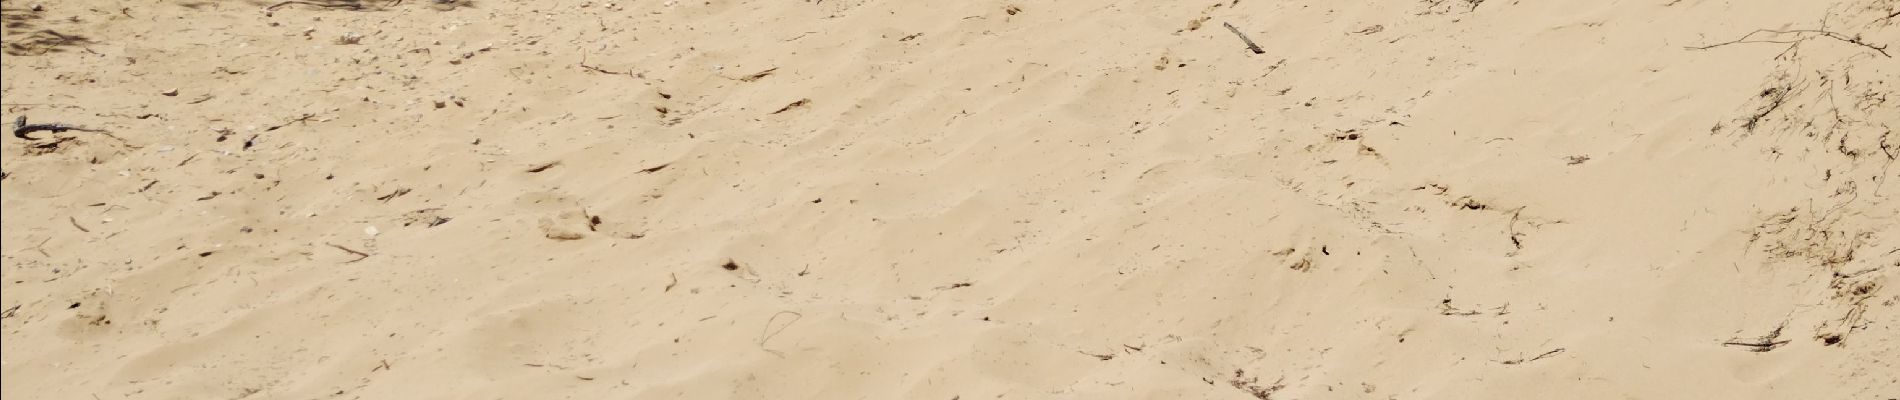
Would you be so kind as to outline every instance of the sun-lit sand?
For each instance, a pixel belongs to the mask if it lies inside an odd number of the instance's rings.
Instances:
[[[5,399],[1892,399],[1900,393],[1900,183],[1900,59],[1900,1],[1791,1],[1027,1],[408,1],[4,0],[3,115],[102,131],[39,129],[0,137]]]

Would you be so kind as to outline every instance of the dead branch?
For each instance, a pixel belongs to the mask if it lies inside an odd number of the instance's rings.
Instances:
[[[371,254],[356,250],[332,243],[325,243],[329,246],[349,253],[358,256],[358,258],[344,262],[345,264],[356,262],[370,257]]]
[[[1556,355],[1566,351],[1566,348],[1558,348],[1553,350],[1548,351],[1537,356],[1525,359],[1497,361],[1501,364],[1508,365],[1518,365],[1536,361]]]
[[[1752,342],[1734,341],[1723,342],[1723,345],[1727,346],[1744,347],[1753,352],[1767,352],[1775,349],[1790,342],[1789,340],[1779,340],[1775,341]]]
[[[759,348],[775,355],[783,357],[782,353],[766,347],[767,342],[803,318],[802,313],[791,311],[780,311],[769,318],[761,334],[761,338],[758,343]],[[772,329],[773,323],[779,319],[783,315],[791,315],[792,317],[783,325],[778,326],[776,330]]]
[[[1255,54],[1264,54],[1265,51],[1236,27],[1229,23],[1223,22],[1223,25],[1242,40],[1250,51]]]
[[[281,124],[268,127],[265,130],[266,132],[273,131],[295,124],[306,123],[316,118],[316,114],[305,113],[298,117]]]
[[[1872,50],[1885,57],[1892,57],[1886,50],[1887,46],[1868,43],[1858,36],[1851,37],[1840,33],[1825,30],[1809,29],[1785,30],[1758,29],[1734,40],[1702,46],[1686,46],[1685,49],[1698,50],[1705,50],[1733,44],[1758,43],[1768,43],[1789,44],[1798,43],[1815,38],[1824,37],[1859,46]],[[1796,35],[1796,38],[1779,40],[1772,38],[1757,39],[1756,34],[1783,35]]]
[[[792,102],[770,114],[780,114],[791,110],[809,105],[811,100],[807,98]]]
[[[330,4],[332,3],[321,3],[306,1],[299,1],[293,0],[281,2],[265,8],[268,11],[274,11],[282,7],[293,4],[307,5],[316,7],[327,8],[341,8],[353,10],[362,10],[365,6],[352,2]]]
[[[614,72],[595,66],[589,65],[586,63],[587,59],[587,54],[583,51],[583,56],[578,65],[583,69],[598,73],[616,75],[623,75],[638,78],[640,77],[630,70],[625,72]]]
[[[1789,340],[1783,340],[1779,339],[1786,324],[1785,322],[1778,326],[1766,335],[1753,339],[1732,339],[1723,343],[1724,346],[1738,347],[1742,347],[1752,352],[1766,352],[1774,350],[1790,342]]]
[[[727,78],[746,82],[754,82],[774,74],[779,67],[773,67],[768,69],[738,78]]]

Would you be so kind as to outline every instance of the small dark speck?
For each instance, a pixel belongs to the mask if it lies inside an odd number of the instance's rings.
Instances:
[[[81,302],[74,302],[67,308],[69,309],[73,309],[77,308],[81,306]]]
[[[205,251],[207,252],[202,252],[197,255],[200,257],[207,257],[215,253],[216,252],[209,251]]]

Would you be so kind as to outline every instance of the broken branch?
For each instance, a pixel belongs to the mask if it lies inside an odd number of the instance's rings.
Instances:
[[[1223,25],[1247,45],[1248,49],[1255,54],[1264,54],[1265,52],[1262,48],[1234,26],[1229,23],[1223,22]]]
[[[578,64],[581,68],[598,73],[616,75],[623,75],[637,78],[640,77],[630,70],[624,72],[614,72],[595,66],[589,65],[586,63],[588,54],[584,53],[582,59]]]
[[[1728,45],[1748,43],[1774,43],[1785,44],[1798,43],[1820,37],[1828,38],[1870,49],[1885,57],[1892,57],[1886,50],[1887,46],[1877,45],[1866,42],[1858,36],[1851,37],[1840,33],[1824,30],[1808,29],[1786,30],[1758,29],[1734,40],[1702,46],[1686,46],[1685,49],[1698,50],[1705,50]],[[1765,33],[1771,35],[1795,35],[1796,38],[1784,40],[1773,38],[1755,39],[1756,35]]]
[[[810,99],[806,98],[795,101],[771,113],[772,114],[779,114],[798,108],[806,106],[810,103]]]
[[[781,333],[797,322],[803,317],[802,313],[791,311],[781,311],[768,318],[767,322],[758,345],[761,349],[783,358],[783,355],[776,351],[766,347],[767,342],[772,338]],[[779,326],[776,330],[772,329],[773,323],[778,320],[781,315],[791,315],[792,317],[785,323]]]
[[[358,258],[344,262],[345,264],[356,262],[370,257],[371,254],[356,250],[332,243],[325,243],[329,246],[349,253],[358,256]]]
[[[1557,348],[1534,357],[1526,359],[1499,361],[1501,364],[1510,365],[1514,365],[1523,364],[1543,359],[1566,351],[1566,348]]]
[[[318,3],[306,1],[298,1],[294,0],[281,2],[270,6],[265,9],[268,11],[274,11],[284,6],[295,4],[306,5],[325,8],[341,8],[353,10],[363,10],[363,6],[354,2],[350,3],[340,3],[334,4],[322,3]]]

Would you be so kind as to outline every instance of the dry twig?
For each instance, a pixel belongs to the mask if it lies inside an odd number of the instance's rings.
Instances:
[[[1543,359],[1567,351],[1563,348],[1557,348],[1534,357],[1526,359],[1511,360],[1499,361],[1499,363],[1507,365],[1516,365],[1523,364]]]
[[[638,78],[639,76],[630,70],[623,72],[617,72],[611,71],[595,66],[589,65],[586,63],[587,59],[587,54],[583,51],[583,56],[578,65],[583,69],[598,73],[617,75],[623,75]]]
[[[1255,54],[1264,54],[1265,51],[1236,27],[1229,23],[1223,22],[1223,25],[1242,40],[1247,46],[1250,51]]]
[[[370,257],[373,254],[371,254],[356,250],[332,243],[325,243],[329,246],[349,253],[358,256],[357,258],[343,263],[353,263]]]
[[[774,354],[783,357],[778,351],[772,350],[766,347],[766,343],[772,338],[781,333],[803,317],[802,313],[791,311],[780,311],[769,318],[764,329],[760,340],[758,344],[760,348]],[[773,323],[778,320],[781,315],[790,315],[793,317],[784,324],[779,326],[776,330],[772,329]]]
[[[1886,50],[1887,46],[1868,43],[1858,36],[1851,37],[1840,33],[1825,30],[1809,29],[1783,30],[1758,29],[1734,40],[1702,46],[1686,46],[1685,49],[1704,50],[1727,45],[1750,43],[1766,43],[1795,44],[1815,38],[1824,37],[1859,46],[1872,50],[1885,57],[1892,57]],[[1795,35],[1793,39],[1784,39],[1777,37],[1757,38],[1757,34],[1780,35]]]

